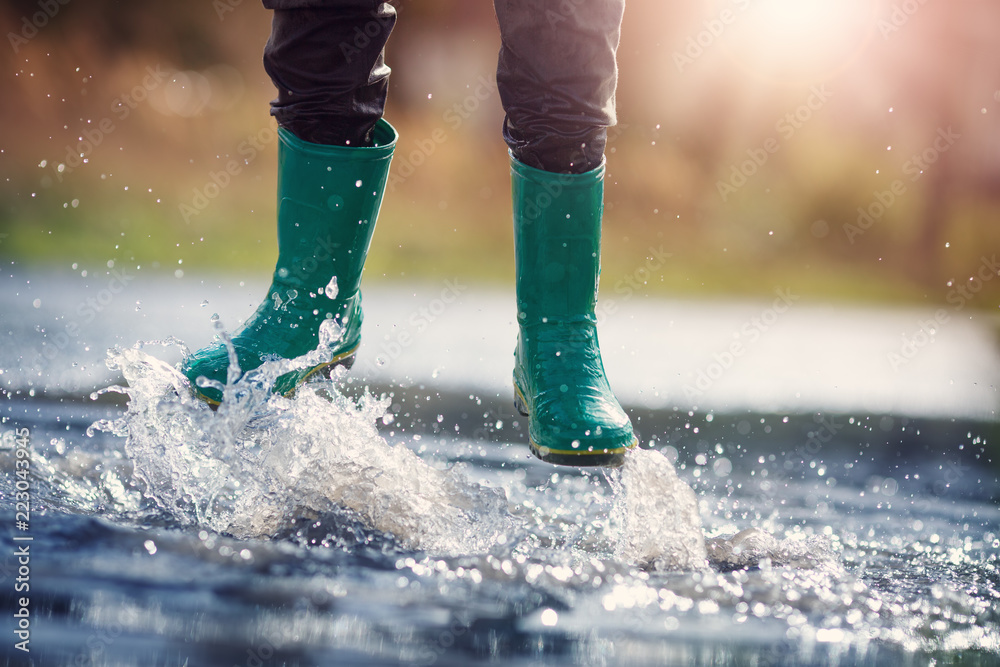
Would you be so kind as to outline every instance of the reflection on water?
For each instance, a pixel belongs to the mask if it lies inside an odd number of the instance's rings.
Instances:
[[[661,433],[618,470],[581,470],[538,463],[521,444],[489,442],[505,427],[490,411],[445,418],[430,391],[378,398],[363,390],[344,391],[344,379],[310,384],[290,399],[269,395],[267,385],[285,366],[269,368],[231,387],[229,400],[217,413],[189,397],[176,370],[137,347],[111,356],[129,382],[127,410],[14,399],[7,400],[5,429],[27,424],[32,431],[36,515],[32,582],[36,647],[45,664],[406,664],[553,664],[995,664],[1000,657],[999,488],[981,436],[970,431],[961,442],[948,442],[947,465],[928,450],[885,465],[870,448],[872,425],[840,417],[818,418],[804,440],[783,442],[779,416],[765,433],[744,421],[691,415],[677,433]],[[10,478],[1,487],[10,514]],[[4,448],[0,457],[10,470],[13,453]],[[5,555],[14,550],[5,534]]]

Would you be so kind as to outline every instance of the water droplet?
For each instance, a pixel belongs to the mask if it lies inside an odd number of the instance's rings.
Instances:
[[[319,330],[320,347],[333,347],[339,342],[342,337],[344,332],[342,327],[333,318],[326,318],[321,324]]]
[[[337,281],[337,277],[334,275],[324,289],[325,296],[330,299],[335,299],[337,296],[339,291]]]
[[[717,477],[724,477],[730,475],[732,471],[732,464],[726,457],[720,457],[713,462],[713,471]]]

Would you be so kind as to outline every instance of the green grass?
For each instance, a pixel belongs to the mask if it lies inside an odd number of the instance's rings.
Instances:
[[[878,184],[852,175],[853,162],[840,151],[841,158],[822,179],[791,179],[797,157],[789,152],[790,167],[777,163],[725,203],[716,194],[714,176],[698,178],[681,153],[618,142],[611,158],[604,232],[602,288],[608,294],[623,280],[643,281],[640,293],[696,298],[726,296],[769,298],[779,286],[811,301],[933,305],[945,303],[948,278],[965,279],[979,268],[984,250],[1000,246],[995,202],[960,199],[950,208],[944,235],[951,242],[934,253],[935,266],[923,266],[913,254],[914,216],[920,211],[922,194],[917,190],[853,245],[841,230]],[[274,224],[274,152],[253,162],[202,212],[185,222],[178,208],[217,166],[213,156],[190,166],[176,160],[101,165],[116,176],[105,180],[86,169],[32,197],[0,187],[0,257],[23,264],[101,265],[112,259],[152,270],[219,271],[266,276],[272,270],[276,252]],[[453,277],[472,282],[509,285],[514,278],[508,171],[502,143],[470,132],[441,144],[419,169],[386,196],[366,268],[366,280],[404,281]],[[969,305],[995,315],[1000,298],[1000,277],[990,281]],[[671,255],[648,273],[650,249]],[[409,137],[425,136],[427,128],[416,125],[400,129]],[[822,137],[810,139],[810,152],[823,152]],[[143,182],[144,186],[125,189],[122,184]]]

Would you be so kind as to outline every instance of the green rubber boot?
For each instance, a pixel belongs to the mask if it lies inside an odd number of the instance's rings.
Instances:
[[[604,166],[580,175],[557,174],[529,167],[512,158],[512,191],[514,214],[516,281],[519,332],[513,375],[516,407],[529,418],[529,439],[532,452],[539,458],[550,463],[579,466],[615,466],[623,464],[625,452],[637,444],[631,424],[611,390],[605,375],[597,334],[595,310],[599,275]]]
[[[382,199],[397,134],[392,125],[381,119],[373,130],[373,147],[346,147],[312,144],[279,127],[278,186],[278,257],[271,287],[258,309],[231,338],[242,373],[259,367],[265,359],[298,357],[318,347],[320,324],[333,317],[344,333],[334,347],[332,360],[319,366],[292,371],[277,378],[272,391],[288,395],[311,374],[338,364],[351,365],[360,340],[362,317],[360,279]],[[212,404],[218,404],[223,396],[216,386],[199,386],[199,376],[225,385],[229,360],[226,346],[220,341],[185,358],[182,368],[197,396]]]

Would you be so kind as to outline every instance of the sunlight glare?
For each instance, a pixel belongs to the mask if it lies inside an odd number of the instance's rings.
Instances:
[[[740,66],[758,77],[785,82],[819,79],[831,75],[855,60],[870,40],[876,24],[876,0],[747,0],[744,11],[740,12],[726,41],[731,55]]]

